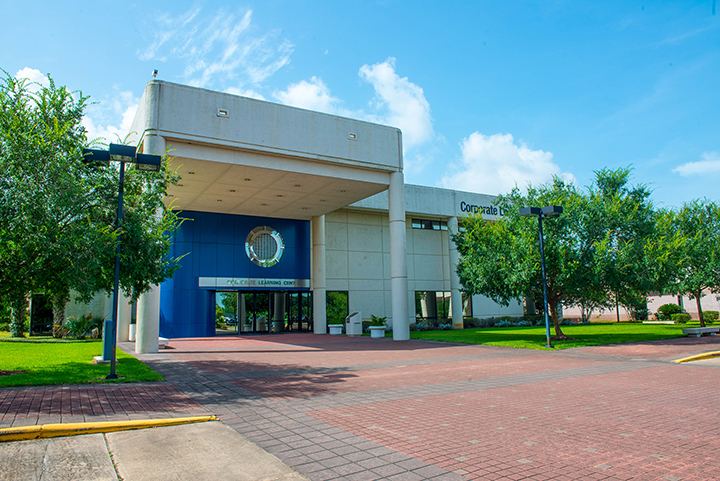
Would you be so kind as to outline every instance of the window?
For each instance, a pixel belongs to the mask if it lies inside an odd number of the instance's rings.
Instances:
[[[472,318],[473,316],[472,300],[472,296],[464,292],[462,294],[463,317],[464,318]]]
[[[328,291],[326,294],[326,316],[328,324],[339,324],[344,322],[349,313],[348,291]]]
[[[446,320],[451,319],[451,291],[415,291],[416,319],[425,319]]]
[[[451,291],[415,291],[415,297],[416,319],[420,320],[425,319],[432,319],[441,322],[449,322],[452,318]],[[462,296],[463,318],[473,318],[472,296],[463,292]]]
[[[423,219],[412,219],[412,228],[415,229],[447,231],[448,229],[446,221],[431,220]]]

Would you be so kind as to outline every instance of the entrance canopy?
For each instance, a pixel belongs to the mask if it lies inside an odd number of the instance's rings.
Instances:
[[[152,80],[147,86],[131,130],[138,133],[141,143],[153,136],[162,137],[174,158],[172,165],[183,178],[178,185],[170,188],[168,200],[176,209],[307,220],[333,211],[388,189],[391,173],[402,171],[401,133],[398,129],[223,93]]]

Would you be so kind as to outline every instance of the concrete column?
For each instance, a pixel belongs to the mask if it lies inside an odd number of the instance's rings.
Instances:
[[[116,337],[118,342],[124,342],[129,341],[129,327],[131,323],[132,315],[132,305],[127,297],[121,291],[118,301],[118,314],[117,321],[118,323]]]
[[[457,217],[450,217],[447,222],[449,233],[449,250],[450,272],[451,300],[452,322],[455,329],[463,329],[463,310],[461,288],[459,277],[456,270],[457,265],[460,259],[456,244],[452,241],[452,234],[458,235],[458,221]]]
[[[312,217],[312,240],[313,244],[312,259],[312,280],[313,302],[313,330],[315,334],[327,334],[326,303],[326,267],[325,244],[325,220],[324,215]]]
[[[395,172],[390,175],[390,183],[388,191],[389,197],[390,256],[391,270],[392,323],[394,340],[409,340],[408,293],[406,242],[405,204],[404,185],[404,176],[402,172]]]
[[[147,353],[158,352],[159,323],[160,311],[160,286],[154,286],[151,290],[139,297],[137,310],[136,345],[135,349],[136,353]],[[157,134],[156,130],[148,130],[143,139],[143,153],[148,154],[164,155],[166,146],[165,139]]]
[[[273,314],[274,332],[280,332],[284,331],[285,323],[286,311],[285,300],[287,295],[283,292],[278,292],[273,294],[274,297],[273,302]]]
[[[149,291],[141,295],[138,301],[137,308],[137,328],[135,348],[135,353],[154,353],[158,352],[160,300],[160,286],[156,285]]]
[[[238,294],[238,299],[237,303],[238,307],[238,317],[240,325],[243,325],[246,319],[246,308],[245,297],[244,293],[240,292]]]
[[[425,296],[425,297],[420,300],[421,312],[421,314],[420,312],[422,318],[428,318],[429,316],[428,301],[428,296],[426,291]]]

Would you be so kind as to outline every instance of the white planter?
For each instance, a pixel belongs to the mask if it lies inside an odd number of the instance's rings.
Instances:
[[[385,326],[369,326],[370,331],[371,335],[371,338],[384,338],[385,336]]]
[[[129,327],[129,341],[135,341],[136,339],[136,324],[130,324]]]
[[[329,333],[332,335],[342,335],[342,332],[343,324],[330,324],[328,325],[329,329]]]

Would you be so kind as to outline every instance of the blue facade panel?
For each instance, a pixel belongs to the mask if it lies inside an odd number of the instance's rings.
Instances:
[[[183,256],[174,277],[162,284],[160,306],[160,335],[168,338],[213,336],[215,332],[215,288],[199,288],[199,277],[222,277],[276,279],[310,279],[310,222],[304,221],[187,211],[179,214],[184,220],[174,238],[173,252],[176,257]],[[286,249],[279,263],[269,268],[259,267],[249,259],[245,250],[245,242],[248,235],[255,227],[266,225],[280,232]]]
[[[231,244],[219,244],[217,247],[217,277],[234,277],[234,246]]]

